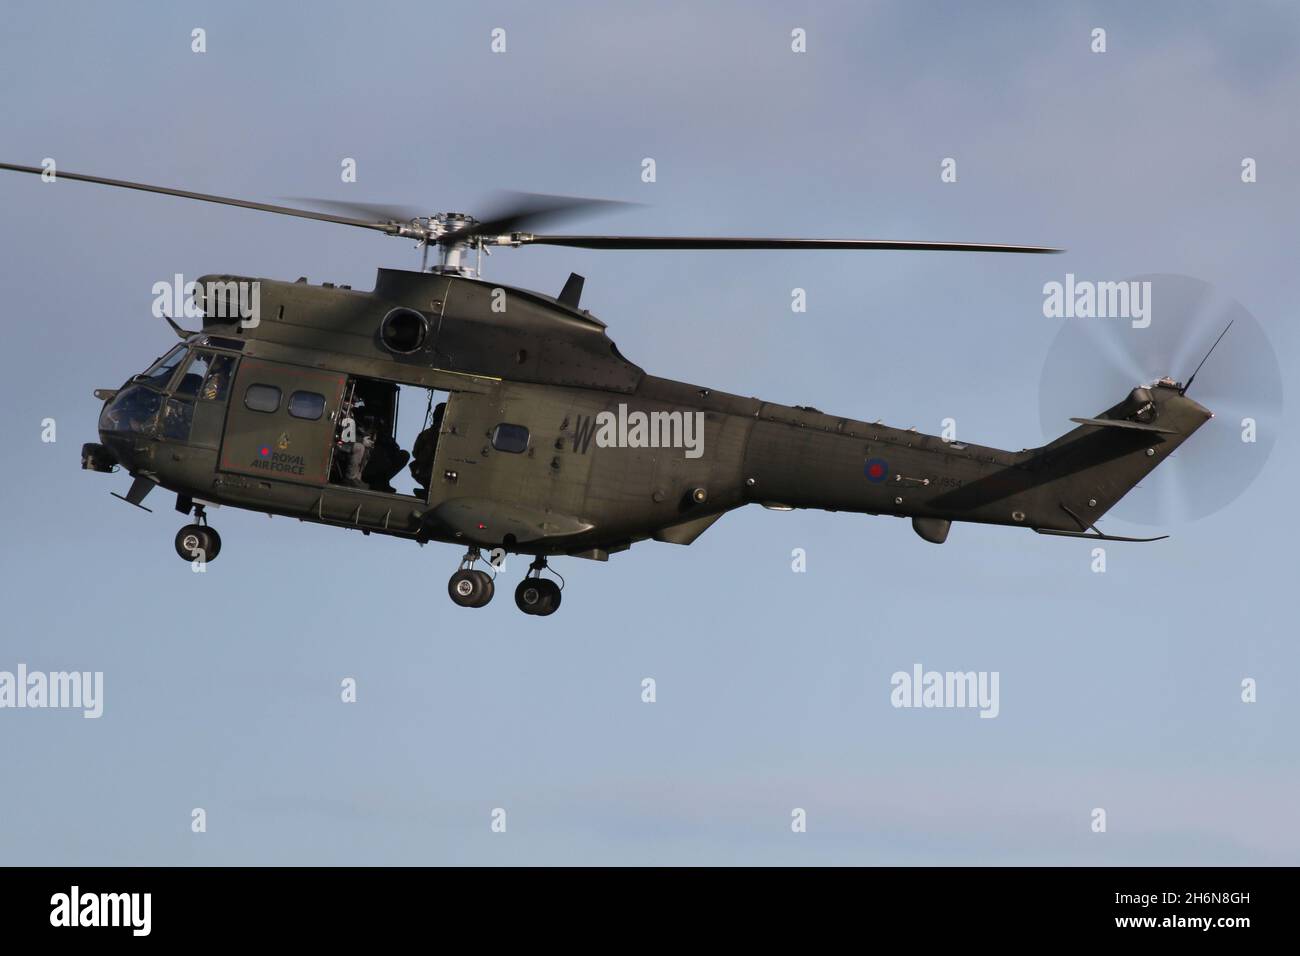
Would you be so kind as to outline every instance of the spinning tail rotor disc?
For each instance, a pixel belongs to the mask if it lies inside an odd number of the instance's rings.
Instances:
[[[1042,431],[1050,440],[1068,428],[1072,416],[1092,416],[1118,402],[1129,390],[1166,376],[1186,383],[1218,337],[1227,330],[1191,384],[1187,394],[1216,415],[1112,509],[1116,517],[1139,524],[1164,526],[1203,518],[1226,507],[1244,493],[1265,466],[1282,422],[1282,380],[1277,358],[1261,325],[1242,305],[1201,280],[1173,274],[1140,275],[1123,283],[1133,292],[1126,317],[1076,317],[1060,319],[1061,327],[1047,355],[1040,384],[1039,403]]]

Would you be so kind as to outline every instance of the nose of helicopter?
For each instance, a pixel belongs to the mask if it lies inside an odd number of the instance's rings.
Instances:
[[[121,389],[96,391],[96,396],[106,398],[98,419],[99,443],[83,445],[82,465],[85,470],[110,471],[117,465],[133,474],[145,464],[143,460],[149,440],[148,430],[161,405],[162,394],[127,382]]]
[[[118,465],[130,472],[135,470],[137,463],[133,440],[128,437],[116,432],[101,429],[99,432],[100,442],[99,448],[103,449],[103,457],[110,459],[114,465]]]

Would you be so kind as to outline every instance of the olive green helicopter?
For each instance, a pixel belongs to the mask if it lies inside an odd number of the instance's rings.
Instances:
[[[533,558],[514,596],[526,614],[549,616],[560,605],[561,585],[547,575],[549,558],[565,555],[601,561],[645,539],[689,546],[726,512],[751,503],[779,510],[810,508],[909,518],[922,540],[943,544],[954,521],[1006,525],[1052,535],[1137,541],[1101,533],[1095,522],[1212,416],[1169,377],[1134,388],[1112,405],[1044,446],[1010,452],[651,376],[621,354],[601,321],[580,305],[584,278],[572,273],[556,296],[484,280],[481,259],[494,248],[545,245],[604,250],[921,250],[1035,254],[1061,251],[1037,246],[886,240],[548,234],[529,231],[547,221],[609,205],[603,201],[513,193],[492,215],[428,214],[374,205],[301,200],[329,211],[281,206],[60,171],[58,179],[102,184],[361,228],[417,242],[423,255],[419,272],[380,268],[372,290],[221,274],[198,278],[189,297],[202,328],[188,332],[172,315],[162,315],[182,341],[119,388],[100,389],[99,441],[83,445],[82,468],[98,472],[126,471],[133,480],[123,500],[140,507],[155,486],[176,494],[176,510],[193,518],[176,535],[175,550],[187,562],[212,562],[222,547],[205,509],[221,505],[413,540],[454,543],[467,549],[449,583],[450,598],[462,608],[490,602],[502,554]],[[406,449],[398,420],[403,399],[419,413]],[[40,175],[43,168],[0,163],[2,169]]]

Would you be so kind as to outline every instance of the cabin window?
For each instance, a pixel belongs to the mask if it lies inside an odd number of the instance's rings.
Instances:
[[[491,435],[492,446],[499,451],[518,454],[527,450],[529,441],[529,432],[527,428],[520,425],[501,423],[496,426]]]
[[[245,406],[251,410],[269,413],[273,413],[278,410],[281,398],[281,391],[278,387],[260,384],[252,384],[247,388],[244,400]]]
[[[321,394],[309,391],[296,391],[291,394],[288,405],[288,411],[290,415],[297,418],[315,421],[321,419],[325,405],[325,397]]]

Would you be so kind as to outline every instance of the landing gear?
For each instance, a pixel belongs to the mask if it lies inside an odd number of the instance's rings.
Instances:
[[[493,597],[495,589],[493,576],[484,571],[472,568],[474,564],[482,558],[477,547],[471,547],[462,560],[460,569],[451,576],[448,585],[448,592],[453,602],[459,606],[476,608],[485,606]]]
[[[460,568],[452,575],[448,583],[448,593],[454,603],[462,607],[483,607],[492,599],[495,589],[494,574],[475,568],[474,565],[483,559],[478,547],[471,546],[462,559]],[[561,586],[552,580],[540,577],[547,568],[546,558],[539,556],[530,564],[528,574],[515,590],[515,602],[521,610],[530,615],[547,616],[557,610],[561,602]]]
[[[554,581],[540,577],[541,573],[547,566],[545,558],[540,556],[530,566],[529,573],[517,587],[515,593],[515,601],[520,610],[527,614],[541,616],[547,616],[557,610],[561,602],[561,588]]]
[[[185,525],[177,533],[175,539],[175,548],[178,555],[187,562],[198,560],[209,562],[216,558],[221,548],[221,538],[215,529],[207,526],[205,513],[202,505],[194,505],[194,512],[198,523]]]

